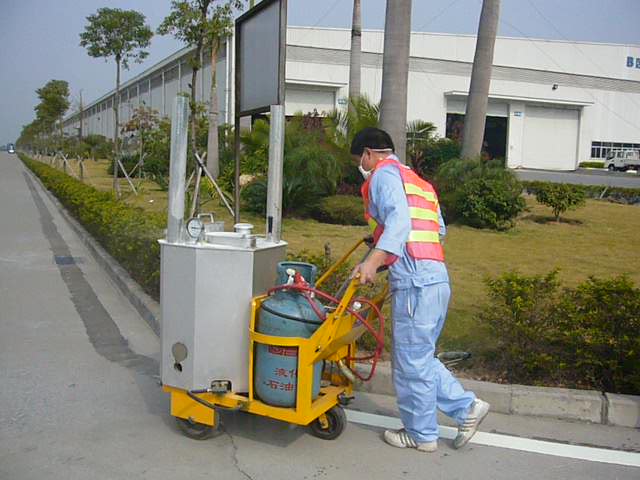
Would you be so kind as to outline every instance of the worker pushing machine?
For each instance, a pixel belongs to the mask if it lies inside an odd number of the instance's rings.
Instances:
[[[365,216],[373,232],[375,248],[365,261],[356,267],[354,274],[359,274],[361,283],[372,282],[379,267],[388,266],[390,287],[392,295],[393,343],[393,377],[403,429],[385,431],[383,440],[395,447],[416,449],[423,452],[436,452],[439,432],[437,421],[437,408],[458,423],[458,432],[453,444],[454,448],[461,448],[470,440],[489,411],[489,404],[477,398],[473,392],[464,390],[461,384],[435,356],[435,346],[445,322],[450,296],[449,276],[445,265],[441,239],[447,234],[434,188],[407,166],[401,164],[394,154],[394,145],[388,133],[376,128],[365,128],[356,134],[351,145],[351,154],[359,163],[359,169],[365,180],[361,190],[365,208]]]

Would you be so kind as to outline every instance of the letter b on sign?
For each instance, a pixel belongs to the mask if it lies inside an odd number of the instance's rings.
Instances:
[[[634,67],[634,57],[628,56],[627,59],[627,67]]]

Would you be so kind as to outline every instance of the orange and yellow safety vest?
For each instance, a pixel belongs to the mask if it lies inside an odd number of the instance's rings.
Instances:
[[[411,219],[411,230],[406,243],[407,251],[412,258],[420,260],[427,260],[444,261],[444,252],[440,242],[439,205],[437,195],[431,184],[420,177],[409,167],[392,158],[388,158],[379,162],[372,173],[363,184],[361,189],[365,210],[365,219],[370,227],[376,245],[384,230],[384,226],[371,215],[369,209],[370,204],[369,195],[371,181],[376,172],[381,168],[387,165],[392,165],[398,168],[404,188],[409,208],[409,215]],[[389,254],[388,265],[394,263],[398,258]]]

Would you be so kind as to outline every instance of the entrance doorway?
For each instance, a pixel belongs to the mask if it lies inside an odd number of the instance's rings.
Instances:
[[[482,151],[483,157],[491,159],[506,159],[506,154],[508,117],[487,116],[484,135]],[[446,137],[461,142],[464,128],[464,121],[465,115],[461,114],[447,113],[446,130]]]

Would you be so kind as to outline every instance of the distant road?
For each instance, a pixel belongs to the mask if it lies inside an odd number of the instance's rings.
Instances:
[[[632,188],[640,188],[640,175],[632,173],[614,172],[580,169],[573,172],[563,172],[543,170],[537,170],[517,169],[515,172],[519,179],[526,181],[547,181],[559,183],[565,183],[587,185],[593,185],[617,187]]]

